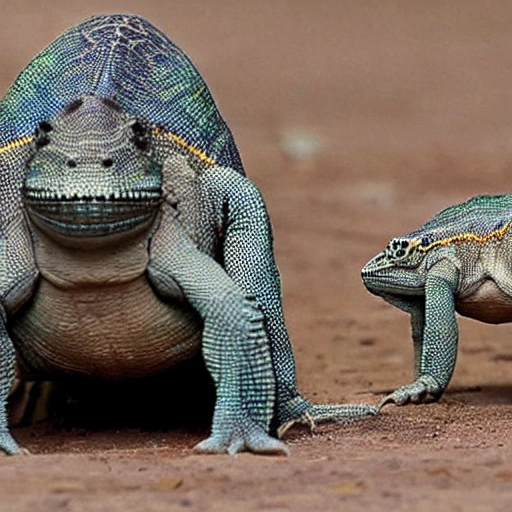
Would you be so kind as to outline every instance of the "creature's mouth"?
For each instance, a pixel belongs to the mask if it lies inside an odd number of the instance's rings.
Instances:
[[[157,190],[133,190],[129,192],[95,196],[61,195],[45,190],[26,189],[24,191],[27,210],[32,221],[42,229],[66,236],[91,237],[106,236],[112,234],[129,231],[149,222],[154,218],[161,201],[161,192]]]

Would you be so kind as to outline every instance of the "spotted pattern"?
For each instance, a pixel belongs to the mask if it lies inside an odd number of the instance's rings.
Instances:
[[[363,281],[369,291],[381,297],[391,304],[410,314],[415,360],[415,381],[396,390],[381,401],[381,407],[390,401],[400,405],[412,402],[426,402],[440,399],[454,372],[458,342],[458,330],[455,312],[489,323],[512,322],[511,231],[512,194],[491,196],[478,196],[443,210],[413,232],[391,241],[387,248],[369,261],[362,271]]]
[[[295,422],[313,425],[315,421],[347,421],[376,414],[374,406],[313,404],[303,398],[297,389],[292,348],[283,319],[279,275],[274,261],[271,228],[263,199],[257,188],[245,176],[236,145],[204,82],[186,55],[156,28],[137,16],[112,15],[95,17],[70,29],[40,53],[23,71],[0,104],[0,301],[7,319],[32,298],[34,317],[27,324],[35,336],[50,315],[37,313],[54,304],[37,280],[39,270],[45,283],[51,278],[83,299],[83,283],[101,285],[102,297],[113,301],[111,308],[121,307],[112,294],[105,293],[105,281],[116,287],[123,270],[119,265],[131,249],[143,266],[135,266],[146,289],[155,295],[144,303],[169,306],[179,303],[191,313],[192,331],[202,329],[202,344],[181,340],[179,332],[191,331],[171,324],[168,329],[178,338],[171,348],[163,345],[168,357],[184,358],[201,347],[207,367],[216,384],[217,398],[210,437],[197,447],[198,451],[235,453],[244,450],[287,454],[285,444],[271,436],[279,425],[285,429]],[[149,192],[147,182],[157,171],[159,180],[158,219],[134,241],[124,239],[99,257],[83,258],[81,251],[61,250],[58,237],[47,236],[54,245],[45,253],[45,238],[27,226],[26,210],[30,197],[47,199],[46,217],[62,210],[53,207],[61,199],[71,203],[72,224],[79,229],[86,225],[85,216],[99,212],[97,203],[123,206],[113,213],[125,215],[124,202]],[[37,349],[20,320],[11,332],[26,366],[43,370],[55,369],[65,359],[59,347],[66,347],[66,339],[45,325],[53,349],[51,362]],[[13,377],[13,346],[4,322],[0,324],[0,448],[12,454],[18,449],[7,428],[5,402]],[[82,346],[67,368],[79,366],[86,373],[92,352],[119,356],[126,345],[102,342],[101,330],[88,308],[86,316],[94,336],[81,332],[96,350]],[[132,343],[130,361],[143,373],[153,337],[146,343]],[[117,342],[127,328],[127,322],[118,322],[112,329]],[[61,300],[66,292],[57,292],[56,304],[82,304],[82,300]],[[75,126],[72,121],[85,107],[91,111]],[[101,242],[112,239],[101,225]],[[107,308],[100,308],[102,317],[113,321]],[[142,307],[121,314],[139,315]],[[77,236],[81,249],[85,252],[84,237]],[[84,260],[94,269],[83,271]],[[116,158],[116,149],[129,159]],[[60,315],[51,308],[57,323]],[[98,119],[106,122],[98,130]],[[64,322],[64,330],[75,324]]]
[[[204,81],[186,54],[161,32],[139,16],[107,15],[93,18],[67,31],[44,50],[24,69],[0,105],[0,153],[29,142],[36,126],[40,121],[53,118],[64,108],[79,97],[92,94],[115,99],[127,113],[141,117],[153,124],[157,132],[171,138],[207,164],[217,163],[243,172],[241,160],[230,130],[220,114]]]

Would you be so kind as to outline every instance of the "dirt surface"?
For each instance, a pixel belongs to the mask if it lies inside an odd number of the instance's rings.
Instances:
[[[300,388],[310,398],[323,401],[373,403],[385,392],[412,380],[412,353],[407,316],[366,293],[359,279],[360,267],[392,237],[407,233],[443,207],[479,193],[511,192],[512,166],[512,5],[506,1],[304,1],[300,0],[147,2],[75,1],[46,3],[19,1],[3,7],[0,34],[1,90],[5,90],[30,58],[67,27],[92,14],[113,11],[137,12],[155,23],[186,50],[203,73],[235,135],[249,175],[262,188],[273,220],[277,258],[283,278],[286,319],[295,347]],[[103,430],[59,428],[45,424],[14,430],[14,435],[34,455],[0,459],[0,511],[186,511],[438,510],[509,511],[512,503],[512,326],[487,326],[461,318],[461,341],[456,372],[445,398],[435,405],[386,408],[379,418],[350,426],[321,426],[312,434],[298,427],[286,436],[291,457],[233,456],[194,456],[190,448],[208,434],[208,424],[159,431],[120,427]],[[166,407],[166,396],[177,390],[161,390],[161,407]]]

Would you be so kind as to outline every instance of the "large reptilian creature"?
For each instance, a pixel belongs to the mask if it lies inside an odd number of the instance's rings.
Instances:
[[[20,451],[8,429],[5,406],[14,375],[16,357],[22,377],[64,379],[75,376],[94,379],[125,379],[155,375],[200,351],[217,389],[210,437],[196,447],[199,452],[287,452],[286,445],[271,435],[271,423],[284,429],[295,422],[338,421],[375,414],[374,407],[313,404],[304,399],[297,390],[293,355],[282,312],[279,275],[273,257],[271,227],[259,190],[246,178],[232,134],[220,115],[202,78],[185,54],[157,29],[135,15],[108,15],[91,18],[64,33],[26,66],[0,104],[0,448],[10,454]]]

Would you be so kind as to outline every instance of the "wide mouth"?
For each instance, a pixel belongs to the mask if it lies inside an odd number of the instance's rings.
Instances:
[[[66,236],[93,237],[104,236],[116,233],[130,231],[152,220],[156,213],[161,202],[161,192],[157,190],[135,190],[91,196],[74,194],[70,196],[46,190],[38,190],[25,188],[24,193],[27,210],[32,221],[43,230]]]
[[[399,299],[414,296],[424,295],[424,279],[413,270],[403,269],[402,272],[387,268],[389,269],[363,269],[361,275],[364,286],[371,293],[385,298],[387,296]]]

